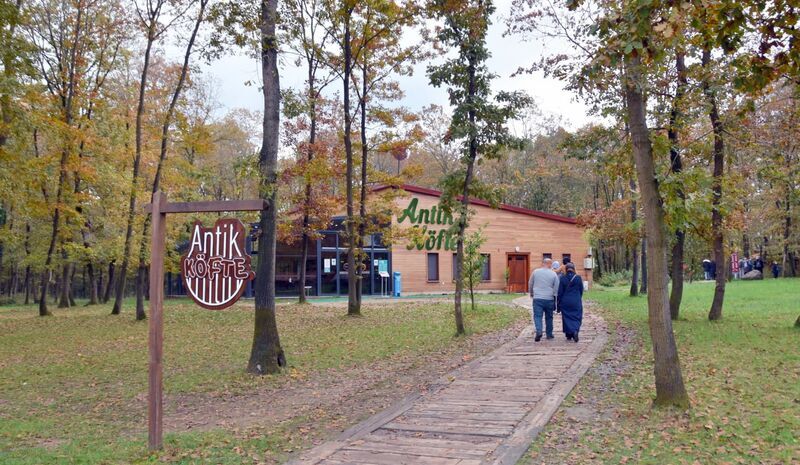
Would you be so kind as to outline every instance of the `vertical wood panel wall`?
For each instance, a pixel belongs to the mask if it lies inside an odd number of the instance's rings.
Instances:
[[[487,242],[481,248],[481,253],[490,254],[490,281],[481,283],[477,289],[481,291],[501,291],[506,289],[505,274],[508,253],[530,253],[530,269],[540,266],[544,254],[549,253],[560,262],[563,254],[569,253],[579,275],[591,282],[592,278],[591,270],[584,270],[584,261],[589,251],[589,243],[584,238],[584,231],[575,224],[479,205],[471,205],[475,213],[471,220],[471,226],[468,231],[473,231],[482,225]],[[406,248],[407,239],[392,246],[392,269],[402,273],[402,293],[448,293],[454,291],[452,264],[453,251],[441,249],[429,251]],[[418,208],[430,209],[439,202],[438,196],[418,193],[411,193],[397,200],[397,206],[403,210],[414,196],[418,199]],[[427,282],[427,253],[439,253],[439,281]],[[396,223],[398,218],[394,216],[393,225],[402,228],[411,226],[407,220],[401,224]],[[429,225],[429,229],[443,229],[445,225]]]

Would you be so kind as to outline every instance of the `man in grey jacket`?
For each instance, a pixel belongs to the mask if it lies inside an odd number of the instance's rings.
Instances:
[[[555,301],[558,291],[559,280],[557,275],[551,268],[552,260],[548,258],[543,260],[541,267],[533,271],[529,279],[528,287],[530,296],[533,298],[533,322],[536,330],[535,341],[540,341],[542,336],[542,317],[544,316],[546,328],[546,335],[547,339],[553,339],[553,314],[555,307]]]

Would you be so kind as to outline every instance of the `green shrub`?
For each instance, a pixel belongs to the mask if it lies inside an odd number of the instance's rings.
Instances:
[[[607,287],[619,286],[629,284],[632,278],[632,272],[629,270],[621,270],[623,271],[616,272],[604,273],[601,278],[597,279],[595,282],[596,284]]]

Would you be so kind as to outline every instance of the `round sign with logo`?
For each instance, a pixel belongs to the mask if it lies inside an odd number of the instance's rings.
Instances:
[[[213,310],[221,310],[231,306],[239,299],[245,289],[247,281],[254,279],[255,275],[251,268],[251,258],[245,251],[245,226],[237,219],[218,219],[212,228],[203,227],[198,221],[193,225],[189,251],[181,259],[181,271],[188,293],[195,302],[202,307]]]

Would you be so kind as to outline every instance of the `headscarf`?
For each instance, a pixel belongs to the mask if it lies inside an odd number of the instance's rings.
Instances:
[[[558,261],[553,261],[551,267],[552,270],[556,272],[558,272],[560,267],[560,265]]]

